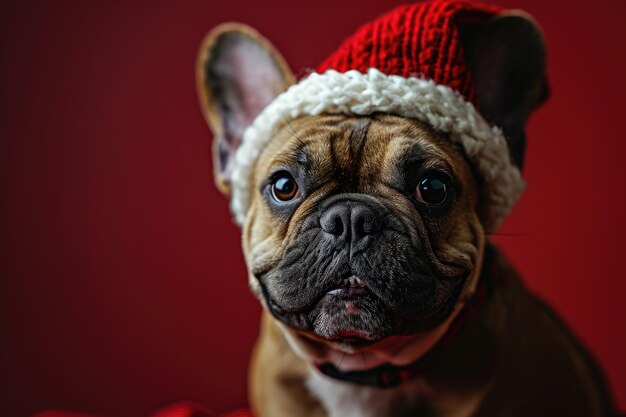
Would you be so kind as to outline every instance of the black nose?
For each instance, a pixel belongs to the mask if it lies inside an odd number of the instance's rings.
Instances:
[[[381,218],[374,210],[364,203],[356,201],[337,201],[329,207],[325,209],[320,218],[320,225],[323,231],[334,239],[355,243],[370,235],[374,234],[381,229]]]

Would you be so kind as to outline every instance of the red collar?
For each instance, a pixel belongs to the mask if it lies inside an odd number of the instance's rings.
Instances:
[[[422,374],[426,366],[426,358],[430,356],[430,352],[409,365],[401,366],[386,364],[368,370],[344,372],[331,363],[326,363],[316,366],[321,373],[334,379],[359,385],[370,386],[381,388],[389,388],[397,386],[406,381],[411,380]],[[485,254],[479,284],[474,295],[463,308],[446,333],[432,350],[439,350],[449,345],[459,330],[481,310],[493,285],[493,280],[496,275],[493,260],[493,250],[488,244],[485,248]]]

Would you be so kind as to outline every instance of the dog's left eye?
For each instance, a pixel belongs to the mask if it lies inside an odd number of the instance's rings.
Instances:
[[[273,177],[271,184],[271,192],[272,196],[276,201],[281,202],[285,202],[290,201],[298,197],[300,194],[298,186],[294,178],[287,172],[283,171],[278,173]]]
[[[449,177],[445,174],[437,171],[433,171],[425,174],[420,178],[416,188],[415,195],[418,200],[430,205],[442,205],[447,201],[449,190]]]

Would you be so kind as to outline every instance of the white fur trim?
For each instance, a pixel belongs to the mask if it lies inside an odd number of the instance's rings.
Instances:
[[[525,187],[525,183],[518,168],[511,162],[506,141],[500,129],[490,126],[475,108],[458,93],[447,87],[425,79],[382,74],[378,69],[370,68],[366,74],[353,70],[343,73],[328,69],[324,74],[313,73],[278,96],[262,111],[244,132],[241,146],[237,151],[235,165],[232,175],[232,190],[231,209],[238,224],[243,225],[251,202],[251,194],[256,188],[252,183],[254,167],[261,152],[285,121],[306,115],[332,114],[367,115],[377,112],[392,114],[419,120],[428,124],[436,130],[447,134],[451,141],[462,146],[467,156],[484,182],[481,205],[482,221],[487,232],[495,231],[515,204]]]

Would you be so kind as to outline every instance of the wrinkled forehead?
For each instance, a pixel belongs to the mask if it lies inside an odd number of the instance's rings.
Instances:
[[[380,114],[366,117],[356,117],[340,115],[310,116],[284,122],[277,134],[262,153],[255,171],[255,182],[258,184],[277,170],[297,170],[309,175],[315,175],[320,183],[332,179],[341,181],[343,175],[357,175],[365,181],[370,177],[381,178],[396,174],[401,176],[406,167],[418,165],[423,169],[429,168],[446,170],[451,174],[462,179],[471,175],[469,167],[460,151],[442,135],[434,131],[428,126],[420,121],[389,115]]]

